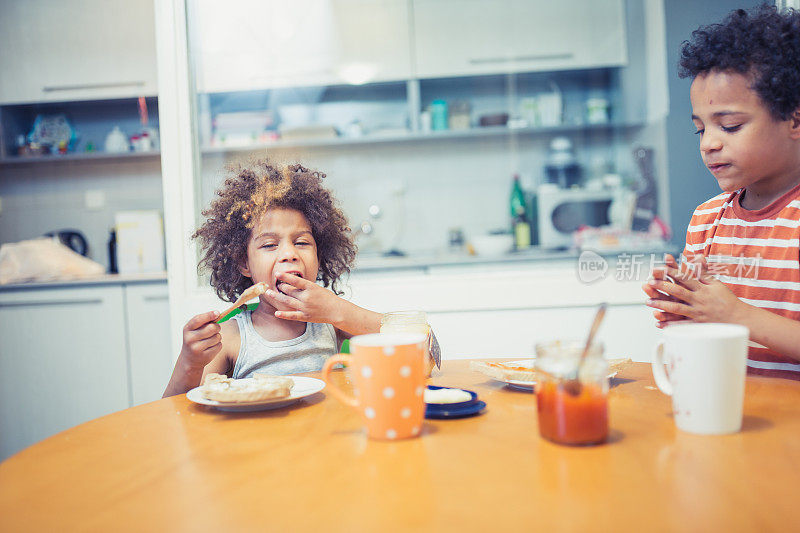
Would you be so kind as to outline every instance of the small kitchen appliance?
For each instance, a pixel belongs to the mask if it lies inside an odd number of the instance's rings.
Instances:
[[[609,225],[611,221],[609,211],[612,205],[619,196],[618,192],[614,190],[591,190],[583,188],[572,188],[566,189],[560,188],[553,184],[543,184],[537,189],[539,243],[542,248],[565,248],[573,245],[573,235],[575,231],[584,226],[596,227]]]

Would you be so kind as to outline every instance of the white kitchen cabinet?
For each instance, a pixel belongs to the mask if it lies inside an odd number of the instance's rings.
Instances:
[[[356,84],[401,80],[411,77],[411,63],[408,3],[404,0],[299,0],[288,2],[281,0],[236,0],[226,3],[190,1],[188,6],[191,50],[195,60],[197,90],[204,93],[272,88]]]
[[[156,95],[158,93],[153,0],[72,0],[57,2],[47,0],[3,1],[0,19],[0,98],[0,104],[55,101],[92,100]]]
[[[624,0],[554,2],[547,0],[413,0],[413,25],[416,78],[428,78],[617,66],[625,65],[627,61]]]
[[[43,290],[17,290],[0,292],[0,459],[59,431],[129,406],[129,392],[123,308],[123,288],[118,285],[73,288],[66,287]]]
[[[527,263],[488,263],[483,265],[433,266],[423,271],[355,272],[350,281],[348,295],[358,305],[380,312],[407,309],[426,309],[441,346],[443,360],[482,357],[532,357],[534,343],[558,338],[569,339],[585,338],[599,302],[608,302],[609,309],[599,333],[609,357],[629,357],[637,361],[648,361],[659,333],[650,309],[644,305],[646,297],[641,288],[644,279],[619,279],[613,257],[608,258],[605,278],[586,284],[577,277],[578,257],[573,260],[544,261]]]
[[[533,357],[535,343],[558,339],[573,339],[581,341],[585,339],[596,312],[596,306],[467,312],[431,313],[429,319],[442,348],[443,359]],[[640,361],[649,361],[650,353],[657,340],[658,331],[651,313],[643,304],[631,305],[613,305],[609,307],[597,338],[604,344],[606,356],[610,358],[630,358]]]
[[[180,336],[180,332],[170,331],[168,289],[166,283],[151,283],[147,284],[129,284],[125,286],[127,338],[127,350],[130,360],[130,378],[133,406],[156,400],[161,398],[172,370],[171,338],[173,334]]]
[[[172,370],[171,338],[167,284],[160,280],[116,283],[29,287],[0,290],[0,460],[25,447],[65,429],[115,411],[161,398]]]

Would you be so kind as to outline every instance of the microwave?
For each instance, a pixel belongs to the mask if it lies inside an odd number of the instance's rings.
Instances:
[[[553,185],[542,185],[537,191],[538,225],[539,245],[543,248],[565,248],[572,247],[574,243],[573,235],[576,230],[585,226],[596,227],[605,226],[610,224],[609,210],[618,193],[612,190],[591,190],[580,188],[559,188]]]

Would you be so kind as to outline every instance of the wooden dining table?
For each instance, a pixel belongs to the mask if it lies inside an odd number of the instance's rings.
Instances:
[[[0,531],[396,531],[400,530],[451,531],[557,530],[562,531],[739,531],[796,530],[800,525],[797,485],[800,480],[800,381],[747,377],[743,427],[740,433],[718,436],[691,435],[675,429],[669,398],[655,388],[649,364],[633,363],[612,380],[609,399],[611,433],[607,444],[585,447],[562,446],[542,439],[538,433],[535,394],[514,389],[470,369],[467,360],[449,360],[431,378],[431,384],[473,389],[488,406],[481,414],[467,418],[425,421],[421,437],[398,441],[369,441],[357,414],[323,391],[282,409],[232,414],[192,403],[183,394],[131,408],[74,427],[34,445],[0,463]],[[342,388],[349,385],[344,370],[332,374]]]

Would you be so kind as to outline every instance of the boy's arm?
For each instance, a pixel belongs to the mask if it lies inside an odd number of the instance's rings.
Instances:
[[[742,302],[746,309],[743,308],[736,322],[749,328],[751,340],[781,354],[800,362],[800,322],[778,315],[767,310],[750,305]]]
[[[649,300],[647,305],[663,311],[685,316],[697,322],[715,322],[739,324],[749,328],[751,340],[788,357],[800,361],[800,322],[776,314],[741,301],[721,282],[710,276],[703,276],[698,279],[687,273],[681,273],[673,269],[668,269],[667,273],[680,283],[673,283],[661,280],[651,280],[648,284],[669,294],[679,301]]]
[[[701,224],[696,209],[692,216],[686,232],[685,245],[680,257],[680,265],[671,254],[665,254],[665,267],[654,268],[651,273],[651,277],[658,280],[665,280],[666,269],[677,269],[684,271],[690,266],[694,264],[697,258],[694,249],[695,245],[704,242],[705,236],[704,232],[691,231],[693,226]],[[652,313],[657,321],[656,327],[663,328],[673,322],[691,320],[686,316],[657,309]],[[677,301],[674,297],[666,295],[658,291],[651,283],[645,283],[642,287],[647,296],[652,300]],[[704,255],[700,254],[698,258],[702,259]]]

